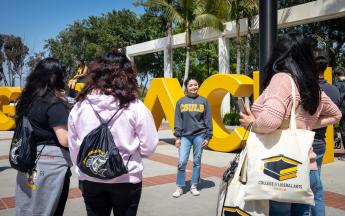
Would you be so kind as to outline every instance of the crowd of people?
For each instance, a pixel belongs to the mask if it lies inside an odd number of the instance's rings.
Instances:
[[[72,105],[66,102],[64,94],[66,73],[64,68],[57,59],[47,58],[40,61],[29,75],[16,107],[16,122],[24,115],[28,116],[33,128],[37,150],[40,154],[35,171],[29,175],[18,171],[16,189],[16,215],[63,215],[68,195],[71,172],[69,168],[75,165],[75,172],[79,179],[79,186],[85,203],[87,215],[110,215],[112,210],[117,215],[131,216],[136,215],[142,191],[143,167],[142,159],[151,155],[155,150],[158,143],[158,136],[152,114],[138,97],[137,75],[131,63],[123,52],[113,51],[96,58],[86,66],[85,61],[79,61],[77,72],[68,85],[70,90],[74,90],[76,83],[83,79],[86,86],[76,95],[76,103]],[[292,91],[296,88],[297,116],[297,128],[316,131],[314,143],[308,154],[310,159],[310,185],[314,194],[315,206],[310,206],[305,204],[277,202],[273,200],[269,203],[270,215],[325,215],[323,191],[320,175],[323,156],[325,152],[325,138],[326,126],[340,121],[341,136],[344,142],[344,117],[339,108],[344,109],[345,79],[345,70],[338,69],[337,88],[327,83],[324,79],[323,73],[328,63],[326,54],[321,49],[313,49],[307,38],[300,34],[287,34],[280,38],[274,47],[272,55],[264,68],[265,79],[263,92],[246,113],[240,113],[240,124],[246,128],[252,124],[252,131],[259,133],[269,133],[288,126],[292,107]],[[174,133],[176,138],[175,145],[178,150],[178,160],[176,180],[177,190],[171,195],[178,199],[184,192],[187,163],[191,148],[193,147],[193,170],[190,191],[194,196],[199,196],[198,184],[200,180],[200,172],[202,153],[212,139],[213,133],[211,109],[207,99],[198,94],[199,83],[197,79],[190,77],[185,81],[186,95],[176,103]],[[128,171],[124,174],[110,179],[91,176],[83,172],[78,166],[81,146],[95,129],[105,124]],[[108,159],[108,153],[97,154],[96,150],[90,153],[94,157],[82,162],[93,169],[96,174],[103,174],[102,166]],[[295,85],[290,82],[291,77]]]

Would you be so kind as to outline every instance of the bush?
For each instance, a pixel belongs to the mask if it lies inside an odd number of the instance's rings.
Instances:
[[[240,124],[239,119],[240,117],[238,113],[234,112],[229,112],[231,113],[226,113],[223,118],[223,124],[228,125],[235,126],[239,126]]]

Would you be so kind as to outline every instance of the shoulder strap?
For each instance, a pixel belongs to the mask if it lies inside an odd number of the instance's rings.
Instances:
[[[104,124],[108,125],[109,123],[114,117],[121,109],[120,107],[112,116],[108,121],[104,122],[104,121],[101,117],[98,112],[96,112],[90,101],[87,99],[86,99],[89,103],[90,105],[97,117],[100,121],[103,125]]]
[[[296,131],[297,126],[296,125],[296,88],[294,80],[289,75],[292,91],[292,99],[293,97],[292,106],[290,120],[289,128],[294,131]]]

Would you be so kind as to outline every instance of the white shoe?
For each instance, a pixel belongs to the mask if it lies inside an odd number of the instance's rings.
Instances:
[[[183,191],[181,187],[177,187],[176,191],[171,195],[176,198],[180,197],[183,193]]]
[[[196,186],[194,185],[192,185],[190,191],[194,196],[199,196],[200,194],[200,192],[198,191]]]

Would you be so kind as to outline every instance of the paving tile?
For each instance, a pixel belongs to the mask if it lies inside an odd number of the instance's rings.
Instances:
[[[5,204],[7,208],[14,208],[15,206],[15,197],[4,197],[6,198],[2,198],[2,199]]]
[[[0,199],[0,210],[7,209],[7,207],[3,200],[4,199]]]

